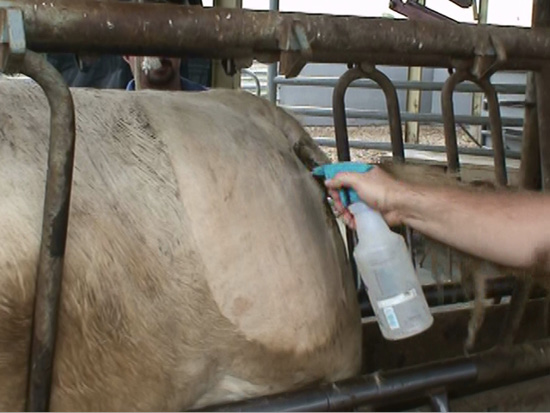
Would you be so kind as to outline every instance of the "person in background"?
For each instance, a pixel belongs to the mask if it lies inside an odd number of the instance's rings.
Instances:
[[[124,56],[124,60],[127,62],[134,77],[127,85],[126,90],[140,90],[144,89],[194,91],[203,91],[208,89],[205,86],[191,81],[181,76],[180,77],[181,58],[155,57]]]

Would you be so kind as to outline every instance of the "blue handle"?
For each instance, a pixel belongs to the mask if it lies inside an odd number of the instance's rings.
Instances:
[[[313,175],[323,177],[326,179],[331,179],[341,172],[348,172],[365,173],[371,170],[373,166],[369,164],[357,162],[339,162],[341,163],[327,164],[314,168]],[[340,197],[343,204],[346,208],[351,203],[361,202],[358,195],[353,189],[340,189]]]

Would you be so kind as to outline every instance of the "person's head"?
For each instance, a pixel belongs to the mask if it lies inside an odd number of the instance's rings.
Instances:
[[[124,60],[129,64],[135,80],[136,86],[136,90],[143,89],[176,90],[181,90],[180,79],[180,71],[181,59],[177,58],[155,57],[124,56]]]

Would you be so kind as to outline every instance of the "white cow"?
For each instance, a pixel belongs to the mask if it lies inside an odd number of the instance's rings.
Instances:
[[[73,90],[77,112],[76,157],[51,404],[51,410],[180,410],[288,390],[307,383],[343,379],[359,372],[361,353],[360,315],[342,239],[318,184],[303,163],[323,162],[327,159],[294,119],[267,102],[243,92],[210,91],[203,94],[80,90]],[[24,407],[35,278],[40,239],[48,145],[49,109],[41,88],[28,81],[0,80],[0,410],[20,410]]]

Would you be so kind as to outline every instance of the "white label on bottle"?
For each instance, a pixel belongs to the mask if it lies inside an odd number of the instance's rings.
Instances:
[[[391,330],[399,329],[400,326],[396,315],[394,310],[392,306],[388,307],[384,307],[383,311],[389,326]]]
[[[378,301],[377,304],[380,309],[384,309],[385,307],[389,307],[398,305],[404,302],[411,300],[417,296],[416,288],[415,290],[414,288],[406,292],[399,294],[393,297]]]

